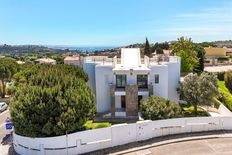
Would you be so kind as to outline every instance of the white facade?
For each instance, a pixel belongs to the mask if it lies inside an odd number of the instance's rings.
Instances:
[[[145,80],[146,84],[145,89],[139,87],[137,96],[147,97],[150,92],[149,88],[151,88],[153,92],[150,95],[158,96],[169,99],[176,102],[179,100],[179,96],[177,92],[177,89],[179,85],[180,77],[180,58],[176,56],[172,56],[166,57],[155,56],[151,58],[146,57],[142,58],[140,56],[140,49],[136,48],[122,48],[121,53],[121,58],[113,57],[115,58],[105,58],[92,60],[89,56],[84,59],[83,67],[89,77],[89,81],[88,83],[96,95],[97,107],[97,111],[102,113],[110,111],[111,103],[110,89],[111,85],[117,85],[114,93],[115,97],[115,109],[122,109],[122,96],[126,96],[126,92],[124,88],[118,88],[118,85],[116,81],[116,76],[121,75],[126,76],[126,85],[138,85],[138,76],[142,76],[144,75],[147,80]]]

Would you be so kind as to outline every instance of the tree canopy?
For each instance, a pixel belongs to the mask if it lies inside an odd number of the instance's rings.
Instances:
[[[204,48],[200,45],[199,44],[195,44],[195,51],[197,52],[198,64],[195,66],[194,71],[194,72],[198,73],[202,73],[204,70],[204,66],[205,52]]]
[[[76,68],[72,66],[60,65],[44,65],[35,65],[31,67],[28,66],[21,70],[16,76],[16,88],[11,100],[11,108],[10,110],[15,132],[20,135],[32,137],[44,137],[64,135],[67,131],[68,133],[77,131],[83,129],[84,125],[88,119],[92,118],[96,110],[95,104],[95,100],[90,88],[86,84],[87,76],[81,68]]]
[[[198,63],[197,53],[195,48],[196,48],[194,44],[191,39],[192,38],[188,38],[180,37],[177,41],[172,44],[172,53],[177,55],[181,57],[181,72],[187,73],[192,72],[195,67]]]
[[[17,64],[15,60],[11,58],[0,58],[0,76],[1,84],[2,88],[1,97],[4,98],[6,93],[6,83],[11,81],[11,80],[13,76],[17,71],[18,67],[17,68]]]
[[[151,55],[151,51],[149,42],[147,38],[146,39],[144,50],[144,55],[148,56],[149,58]]]
[[[166,99],[155,96],[150,96],[150,97],[146,99],[142,99],[141,102],[140,108],[144,119],[156,120],[163,119],[173,118],[177,117],[181,117],[182,111],[180,106],[174,102],[172,102]]]
[[[164,49],[167,50],[170,48],[168,42],[158,43],[157,41],[151,48],[151,52],[154,53],[152,52],[156,52],[156,54],[164,54],[163,51]]]
[[[195,107],[194,108],[195,115],[197,115],[197,106],[202,105],[212,105],[214,102],[215,98],[219,95],[218,88],[218,80],[216,75],[203,72],[201,75],[199,75],[191,73],[186,76],[181,84],[180,88],[180,92],[183,99]]]

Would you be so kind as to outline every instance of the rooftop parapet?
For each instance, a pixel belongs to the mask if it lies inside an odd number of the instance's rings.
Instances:
[[[139,67],[142,65],[144,65],[148,67],[150,65],[156,65],[175,62],[180,62],[180,58],[177,56],[173,56],[157,55],[150,58],[146,56],[143,57],[145,58],[141,58],[140,53],[140,49],[136,48],[122,48],[121,54],[121,58],[117,58],[116,56],[112,58],[109,58],[105,56],[97,56],[85,57],[84,59],[84,63],[96,63],[100,65],[111,65],[114,67],[118,66],[122,67],[131,68],[135,67]]]

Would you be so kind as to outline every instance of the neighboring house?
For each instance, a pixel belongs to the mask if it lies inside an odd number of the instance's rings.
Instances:
[[[164,49],[163,50],[164,55],[169,56],[172,52],[172,50],[168,50]]]
[[[225,65],[230,63],[230,62],[229,56],[227,56],[227,48],[220,48],[210,47],[206,47],[208,48],[204,48],[205,52],[205,63],[206,67],[208,65]]]
[[[146,56],[143,58],[140,57],[140,48],[121,48],[121,58],[113,57],[115,58],[99,57],[86,57],[84,60],[83,67],[89,77],[88,83],[91,87],[94,93],[96,94],[97,110],[98,113],[110,113],[106,116],[117,117],[138,116],[139,107],[141,99],[153,95],[158,96],[169,99],[176,102],[179,100],[179,96],[177,92],[177,89],[179,85],[180,77],[180,58],[176,56],[162,57],[154,57],[150,58]]]
[[[36,58],[35,63],[39,63],[50,64],[55,65],[56,64],[56,60],[49,58],[39,58],[41,59],[37,59]]]
[[[232,48],[227,48],[226,54],[227,53],[228,54],[232,54]]]
[[[81,60],[79,56],[67,56],[66,58],[65,56],[64,63],[65,64],[73,65],[76,66],[81,66],[82,64],[81,65]]]
[[[25,62],[23,61],[18,60],[20,61],[16,61],[16,63],[22,65],[20,64],[25,64]]]
[[[172,50],[167,49],[163,49],[163,54],[164,56],[168,56],[171,55],[172,51]],[[157,55],[156,52],[156,51],[152,53],[153,56]]]

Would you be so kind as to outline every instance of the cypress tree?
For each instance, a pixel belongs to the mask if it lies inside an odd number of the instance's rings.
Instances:
[[[144,55],[148,56],[148,58],[151,54],[151,52],[149,42],[147,38],[146,39],[144,50]]]

